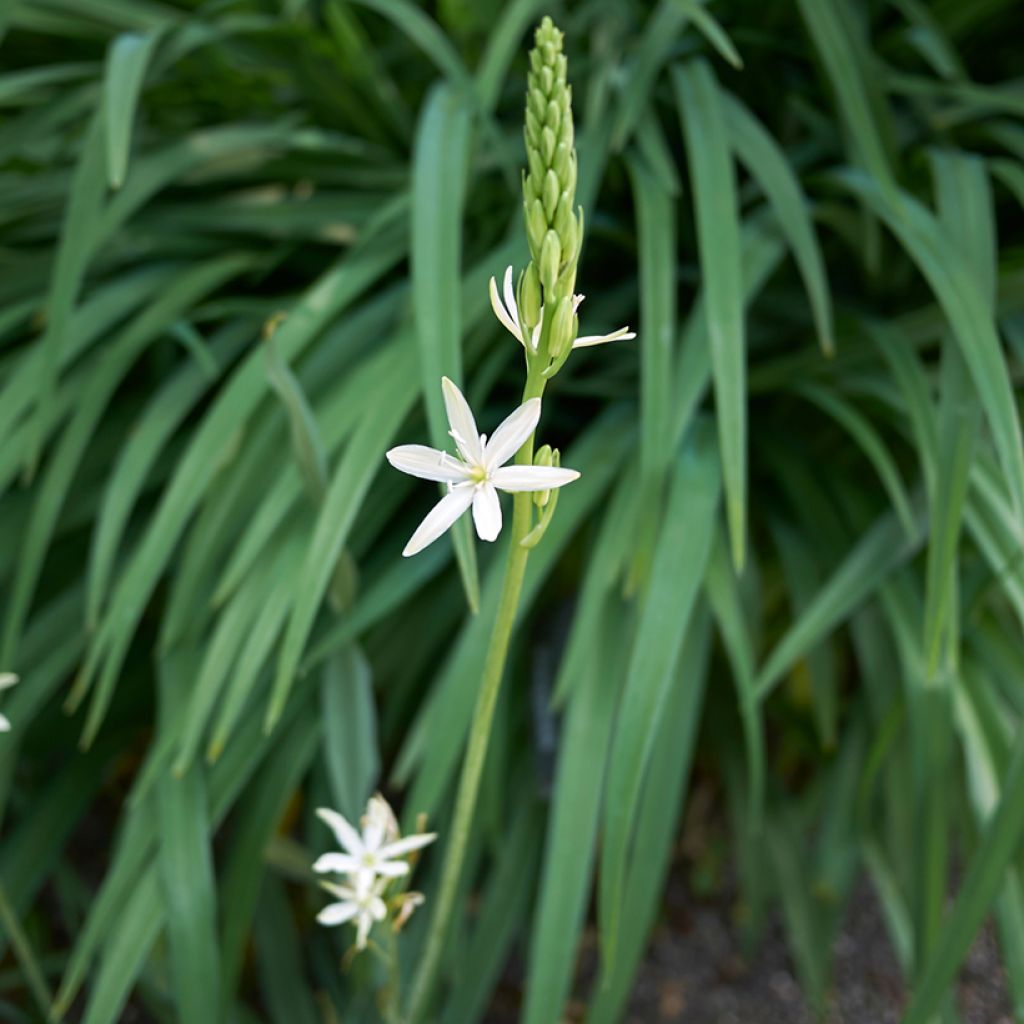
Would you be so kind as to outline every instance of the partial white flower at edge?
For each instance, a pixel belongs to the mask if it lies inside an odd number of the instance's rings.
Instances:
[[[478,432],[474,416],[463,394],[451,380],[444,376],[442,386],[451,433],[459,452],[459,458],[424,445],[402,445],[388,451],[385,456],[396,469],[419,478],[448,483],[449,491],[433,508],[414,533],[403,551],[403,556],[410,556],[422,550],[439,537],[471,506],[477,533],[482,540],[495,541],[502,527],[502,514],[497,490],[509,492],[536,492],[560,487],[580,477],[576,470],[557,467],[505,465],[518,451],[536,428],[541,412],[541,399],[533,398],[522,404],[499,425],[489,440]]]
[[[399,839],[397,826],[390,808],[381,796],[372,797],[362,821],[363,830],[361,834],[339,813],[327,808],[319,808],[316,813],[331,828],[344,851],[323,854],[313,865],[313,870],[319,873],[334,873],[348,875],[354,892],[364,894],[370,892],[377,878],[392,878],[406,875],[410,869],[408,861],[399,858],[428,845],[436,839],[436,833],[416,834]]]
[[[0,673],[0,690],[7,689],[18,683],[19,677],[13,673]],[[6,732],[10,730],[11,725],[8,719],[0,712],[0,732]]]
[[[512,283],[513,269],[510,265],[505,272],[502,291],[504,302],[499,296],[496,280],[492,277],[489,284],[489,291],[492,308],[497,318],[502,324],[521,344],[526,345],[520,324],[518,308]],[[590,347],[620,340],[631,340],[637,336],[626,326],[606,335],[587,335],[578,337],[574,340],[572,348]],[[530,349],[536,353],[543,319],[543,306],[541,310],[542,317],[531,333],[530,342]],[[573,311],[576,312],[584,299],[584,295],[573,295]]]

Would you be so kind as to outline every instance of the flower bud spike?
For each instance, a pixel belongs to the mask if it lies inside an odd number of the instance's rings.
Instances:
[[[564,37],[549,18],[544,18],[535,33],[535,45],[530,55],[531,70],[528,76],[526,145],[529,174],[525,182],[524,195],[528,239],[543,289],[542,302],[555,310],[559,301],[572,295],[559,285],[562,279],[574,280],[581,232],[573,221],[577,175],[570,87],[567,82],[567,61],[562,51]],[[541,126],[538,134],[535,123]]]

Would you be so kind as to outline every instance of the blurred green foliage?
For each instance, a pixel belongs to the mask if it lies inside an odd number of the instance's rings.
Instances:
[[[373,1020],[378,966],[367,956],[340,970],[347,934],[313,926],[320,899],[307,866],[329,839],[311,812],[325,802],[352,817],[376,785],[443,834],[496,598],[502,557],[459,533],[407,562],[398,553],[429,500],[382,460],[390,443],[428,438],[424,404],[441,371],[463,381],[486,430],[518,400],[521,352],[489,314],[485,281],[527,258],[519,198],[526,38],[543,12],[566,29],[588,232],[580,269],[587,332],[633,322],[641,337],[574,357],[546,398],[546,436],[584,476],[566,494],[532,563],[473,838],[473,870],[435,1019],[455,1024],[480,1019],[514,946],[524,951],[523,1021],[555,1022],[572,987],[581,930],[590,919],[604,951],[587,1021],[620,1020],[670,866],[694,758],[729,819],[743,927],[752,942],[779,906],[805,993],[819,1007],[827,999],[830,949],[858,874],[871,877],[912,994],[906,1024],[956,1019],[949,987],[984,916],[993,911],[1018,1020],[1024,1018],[1024,730],[1024,461],[1018,412],[1024,366],[1024,94],[1019,77],[1020,12],[1012,0],[584,1],[549,10],[533,0],[446,0],[430,10],[405,0],[13,0],[0,11],[0,662],[24,678],[2,705],[15,730],[0,740],[0,870],[19,969],[0,976],[0,1010],[13,1020],[41,1019],[32,997],[89,1024],[118,1021],[129,998],[160,1022]],[[402,953],[414,965],[425,921],[413,919]],[[430,899],[438,852],[417,878]],[[946,909],[954,864],[961,885]]]

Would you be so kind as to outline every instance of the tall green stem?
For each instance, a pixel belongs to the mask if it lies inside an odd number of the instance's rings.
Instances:
[[[422,1021],[432,993],[454,908],[491,733],[492,723],[520,598],[529,552],[521,543],[532,527],[531,493],[517,493],[514,497],[511,542],[500,599],[476,702],[457,795],[449,842],[445,852],[440,886],[423,956],[418,967],[412,991],[408,1021]],[[543,395],[545,379],[531,367],[523,394],[523,401]],[[516,455],[516,464],[532,465],[534,442],[532,435]]]

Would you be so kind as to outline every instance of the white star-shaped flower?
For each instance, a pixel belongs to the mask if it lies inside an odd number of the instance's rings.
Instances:
[[[387,451],[387,459],[396,469],[419,478],[448,483],[449,491],[433,508],[414,533],[403,551],[403,555],[410,556],[420,551],[439,537],[471,506],[477,533],[482,540],[494,541],[501,531],[502,515],[497,490],[512,492],[544,491],[562,486],[580,477],[576,470],[557,467],[527,466],[505,466],[534,431],[541,413],[541,399],[533,398],[522,404],[499,425],[489,440],[478,432],[473,413],[458,387],[445,376],[441,383],[452,436],[458,449],[459,457],[422,445],[403,445]]]
[[[356,925],[357,933],[356,948],[361,950],[366,947],[369,934],[374,924],[384,919],[387,914],[387,908],[381,896],[382,883],[357,883],[355,887],[339,885],[322,881],[323,888],[338,898],[338,902],[330,903],[322,909],[317,916],[318,922],[326,926],[335,926],[351,921]]]
[[[497,284],[494,277],[490,278],[489,289],[492,308],[497,318],[505,327],[521,344],[526,345],[520,323],[518,308],[512,283],[513,269],[510,265],[505,272],[502,290],[504,301],[499,296]],[[573,343],[572,348],[589,347],[619,340],[632,340],[637,336],[627,326],[605,335],[589,335],[577,337]],[[529,348],[536,353],[543,319],[543,306],[541,312],[541,319],[531,332]],[[575,313],[584,299],[584,295],[573,295],[573,312]]]
[[[19,677],[13,673],[0,673],[0,690],[6,689],[15,685],[19,681]],[[0,732],[5,732],[10,731],[11,725],[8,719],[0,712]]]
[[[363,830],[361,835],[340,813],[327,808],[319,808],[316,813],[331,829],[345,852],[324,854],[313,864],[313,870],[320,873],[348,874],[356,890],[363,892],[378,877],[390,878],[403,876],[411,870],[408,861],[397,858],[428,845],[436,839],[436,833],[416,834],[399,839],[397,826],[390,808],[381,796],[372,797],[362,821]]]

